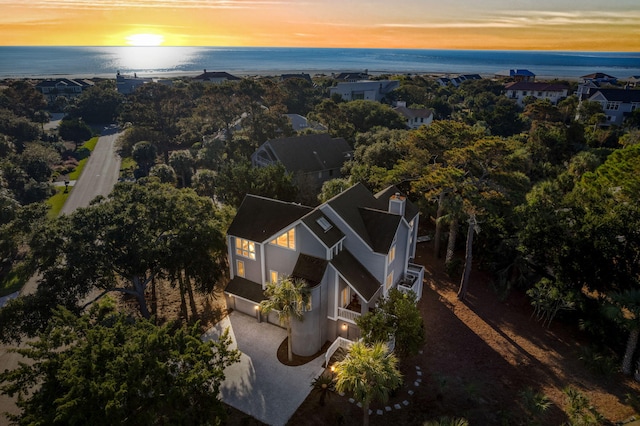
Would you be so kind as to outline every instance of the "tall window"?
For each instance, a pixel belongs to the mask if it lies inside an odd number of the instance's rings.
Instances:
[[[273,283],[277,283],[278,281],[278,272],[276,271],[271,270],[270,273],[270,282]]]
[[[393,283],[393,271],[391,271],[387,277],[386,280],[386,289],[388,290],[391,286]]]
[[[390,250],[388,256],[388,264],[391,264],[395,258],[395,255],[396,247],[394,244]]]
[[[236,263],[237,269],[236,267],[237,275],[241,277],[245,277],[245,271],[244,262],[239,260],[237,260]]]
[[[295,228],[293,228],[288,231],[280,235],[276,238],[270,241],[270,243],[276,245],[294,250],[295,250]]]
[[[340,296],[341,307],[346,308],[348,305],[350,301],[350,294],[349,287],[347,286],[341,291]]]
[[[241,238],[236,238],[236,254],[250,259],[255,260],[256,256],[255,249],[255,243]]]

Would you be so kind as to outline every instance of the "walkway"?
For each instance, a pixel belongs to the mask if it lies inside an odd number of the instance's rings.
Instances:
[[[258,323],[255,318],[234,311],[206,333],[204,339],[216,339],[226,327],[230,327],[230,335],[235,345],[242,353],[240,362],[225,369],[225,380],[221,387],[221,399],[227,404],[269,425],[285,425],[311,391],[311,382],[324,371],[323,367],[324,357],[320,356],[307,364],[295,367],[284,366],[277,358],[278,347],[286,337],[286,330],[267,323]]]

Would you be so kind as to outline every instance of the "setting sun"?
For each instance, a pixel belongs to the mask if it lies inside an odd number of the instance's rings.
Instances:
[[[140,34],[134,34],[126,37],[127,44],[133,46],[157,46],[161,45],[164,41],[164,36],[157,34],[142,33]]]

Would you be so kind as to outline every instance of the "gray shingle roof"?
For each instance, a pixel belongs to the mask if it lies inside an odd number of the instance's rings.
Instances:
[[[297,260],[292,273],[291,276],[295,278],[300,278],[306,281],[310,288],[319,285],[325,273],[328,262],[327,260],[304,254],[300,254]]]
[[[359,183],[348,189],[327,202],[330,207],[352,228],[373,251],[383,254],[387,254],[395,236],[400,220],[400,216],[388,212],[389,198],[400,190],[392,186],[380,192],[374,196],[365,186]],[[407,199],[404,216],[408,222],[412,220],[418,212],[417,208]]]
[[[334,256],[330,262],[336,269],[363,298],[368,302],[372,299],[380,288],[381,283],[377,281],[375,277],[346,249],[343,249],[338,255]]]
[[[342,138],[332,138],[327,134],[312,134],[310,135],[298,136],[269,140],[259,149],[269,147],[279,162],[283,164],[286,169],[291,172],[297,171],[310,172],[333,169],[340,169],[346,160],[351,158],[352,149],[348,143]]]
[[[228,283],[224,290],[224,292],[258,303],[268,298],[265,295],[261,285],[241,277],[236,276]]]
[[[617,101],[627,103],[636,102],[640,102],[640,90],[620,89],[600,89],[591,96],[596,96],[598,92],[602,94],[608,101]]]
[[[280,201],[252,195],[247,195],[240,206],[236,215],[228,230],[228,234],[234,236],[257,242],[263,242],[278,232],[304,216],[313,210],[311,207],[303,206],[298,204]]]
[[[302,218],[302,222],[328,247],[332,247],[341,240],[344,236],[342,231],[318,209],[317,209]],[[330,229],[325,231],[317,221],[321,218],[323,218],[331,225]]]

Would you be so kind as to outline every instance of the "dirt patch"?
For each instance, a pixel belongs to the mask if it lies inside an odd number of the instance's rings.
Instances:
[[[457,285],[444,273],[441,259],[434,259],[430,252],[431,244],[421,244],[415,261],[426,266],[425,287],[419,306],[425,322],[426,342],[421,354],[401,361],[401,370],[405,378],[403,386],[385,403],[372,406],[371,425],[399,424],[420,426],[424,421],[442,416],[466,417],[472,425],[505,424],[524,424],[528,417],[519,393],[528,388],[547,395],[553,404],[544,417],[543,424],[559,425],[568,420],[565,411],[567,402],[562,390],[569,385],[585,394],[593,406],[611,422],[620,422],[634,415],[634,410],[625,403],[628,394],[640,395],[640,384],[624,376],[605,377],[589,372],[578,358],[580,348],[588,344],[576,330],[556,320],[548,330],[531,318],[532,309],[526,297],[516,292],[501,302],[490,288],[488,278],[475,270],[472,274],[467,299],[464,303],[456,299]],[[289,421],[290,425],[360,424],[363,411],[349,400],[349,396],[332,395],[321,408],[318,396],[312,392]]]

